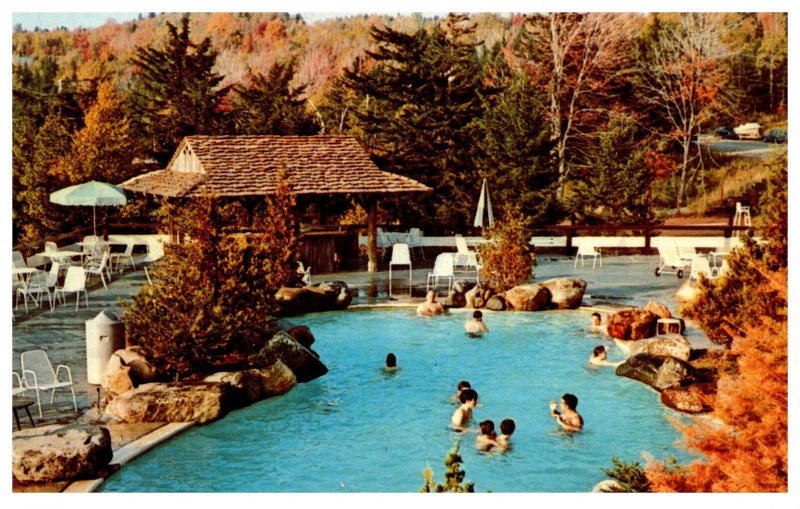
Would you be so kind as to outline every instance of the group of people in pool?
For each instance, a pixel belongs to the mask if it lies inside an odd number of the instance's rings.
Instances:
[[[508,418],[501,421],[500,426],[501,435],[496,434],[494,420],[485,420],[480,422],[480,434],[476,439],[476,447],[483,451],[507,451],[511,445],[510,438],[516,427],[513,419]],[[458,431],[466,431],[473,416],[473,410],[477,404],[478,398],[477,392],[473,389],[468,381],[462,380],[457,387],[458,391],[453,399],[460,404],[451,417],[451,426]]]
[[[429,291],[426,296],[426,300],[417,307],[417,314],[421,316],[434,316],[442,314],[446,311],[442,304],[436,301],[434,291]],[[489,329],[483,320],[483,315],[481,311],[475,310],[472,317],[464,325],[466,333],[471,337],[481,337],[484,332],[489,332]]]

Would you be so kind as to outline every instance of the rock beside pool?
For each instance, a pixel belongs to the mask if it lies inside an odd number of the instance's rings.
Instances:
[[[318,285],[297,288],[291,287],[281,287],[275,295],[276,302],[280,309],[280,316],[294,316],[307,313],[346,309],[352,301],[352,294],[346,283],[339,281],[327,281]]]
[[[450,291],[442,304],[446,308],[462,308],[466,306],[466,298],[463,292],[459,292],[454,288],[450,290]]]
[[[645,353],[641,353],[629,358],[622,364],[616,368],[616,374],[642,382],[660,392],[678,384],[689,384],[698,380],[698,373],[690,364],[677,358],[657,356]]]
[[[248,358],[249,364],[256,367],[268,367],[281,360],[296,376],[298,382],[303,383],[317,378],[326,374],[328,370],[316,353],[298,342],[285,330],[278,330],[266,343],[258,353]]]
[[[623,485],[618,481],[614,479],[607,479],[600,482],[593,487],[591,491],[593,493],[607,493],[622,492],[626,492],[629,490]]]
[[[637,340],[651,337],[654,335],[655,325],[657,318],[651,311],[641,308],[627,308],[611,314],[607,318],[606,325],[607,333],[612,338],[624,340]]]
[[[107,427],[85,424],[71,424],[69,425],[53,425],[22,430],[13,433],[12,446],[12,474],[19,482],[51,482],[87,478],[110,463],[112,456],[111,437]]]
[[[141,384],[155,381],[157,373],[154,367],[141,352],[140,347],[133,346],[129,348],[117,350],[110,358],[105,367],[101,379],[101,386],[104,390],[105,398],[109,400]]]
[[[686,413],[703,413],[712,412],[716,398],[716,383],[697,383],[686,386],[675,386],[665,389],[661,393],[661,402],[668,407]]]
[[[278,361],[270,367],[262,369],[253,369],[231,372],[219,372],[204,378],[205,382],[221,383],[228,384],[240,391],[243,400],[238,406],[245,406],[269,397],[284,394],[293,388],[297,383],[296,375],[282,362]]]
[[[542,282],[541,285],[548,289],[550,293],[550,303],[552,307],[563,309],[576,309],[580,306],[587,287],[587,283],[581,279],[569,278],[556,278]]]
[[[668,334],[636,342],[637,349],[636,353],[645,353],[653,355],[678,358],[683,361],[689,361],[692,349],[688,339],[679,334]]]
[[[485,306],[486,309],[494,311],[504,311],[506,308],[506,302],[504,297],[500,295],[492,295],[486,303]]]
[[[192,422],[204,423],[218,419],[237,407],[241,400],[239,395],[234,387],[225,383],[186,382],[154,383],[143,384],[113,399],[105,408],[106,420],[110,416],[127,423],[168,422]]]
[[[649,301],[644,308],[654,314],[658,318],[663,318],[667,319],[672,318],[672,314],[666,305],[655,301]]]
[[[311,345],[315,342],[315,338],[309,327],[302,325],[298,325],[290,328],[286,330],[289,335],[296,341],[307,349],[311,349]]]
[[[508,305],[515,310],[520,311],[539,311],[547,308],[550,301],[550,291],[542,285],[533,283],[517,286],[505,292],[505,298]]]
[[[465,293],[466,308],[479,309],[485,307],[487,300],[494,294],[491,289],[479,284],[473,287]]]

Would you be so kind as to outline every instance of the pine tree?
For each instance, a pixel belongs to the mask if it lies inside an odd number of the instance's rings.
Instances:
[[[131,61],[135,68],[135,82],[131,98],[135,121],[134,127],[144,137],[148,147],[162,164],[167,162],[183,137],[194,134],[209,134],[217,132],[224,116],[222,111],[223,101],[230,87],[219,87],[223,78],[213,70],[218,52],[212,50],[210,37],[197,44],[190,40],[189,15],[182,17],[180,29],[167,22],[169,37],[163,50],[154,45],[138,48]]]

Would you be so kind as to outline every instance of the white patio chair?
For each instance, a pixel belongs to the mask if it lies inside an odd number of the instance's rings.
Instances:
[[[46,241],[44,244],[44,251],[47,253],[60,251],[56,243],[51,241]]]
[[[135,271],[136,268],[132,253],[133,253],[134,245],[133,243],[128,243],[124,252],[120,253],[111,253],[109,261],[113,272],[121,272],[120,264],[123,260],[127,260],[126,264],[129,264]]]
[[[590,246],[579,244],[577,253],[575,259],[574,268],[576,268],[579,257],[580,258],[582,268],[584,265],[584,258],[589,256],[593,257],[593,264],[592,268],[595,269],[598,259],[600,262],[600,267],[602,267],[602,261],[601,254],[599,248],[595,248],[594,246]]]
[[[81,262],[83,265],[86,261],[86,259],[91,257],[95,248],[96,248],[101,241],[101,237],[94,235],[88,235],[83,238],[83,242],[81,246]]]
[[[430,291],[432,285],[434,290],[438,289],[440,278],[446,278],[448,285],[448,293],[452,287],[454,276],[454,253],[441,253],[436,257],[433,271],[428,273],[427,280],[426,291]]]
[[[27,268],[28,266],[23,256],[20,251],[13,251],[12,255],[13,263],[13,268]]]
[[[70,293],[76,293],[76,311],[79,309],[80,293],[83,292],[85,296],[86,306],[88,309],[88,294],[85,287],[86,281],[86,277],[85,268],[78,266],[71,266],[68,267],[63,286],[56,289],[55,295],[57,299],[59,295],[65,298],[65,294]]]
[[[22,380],[19,375],[16,371],[12,371],[12,377],[14,381],[12,384],[12,396],[16,396],[25,392],[28,390],[23,384]]]
[[[658,266],[655,270],[655,274],[657,277],[665,273],[674,274],[680,279],[684,276],[684,269],[690,268],[692,262],[680,257],[677,246],[673,246],[669,247],[658,247],[660,258],[659,268]],[[668,266],[671,270],[667,270]]]
[[[465,240],[462,235],[456,233],[455,238],[457,252],[454,261],[454,266],[459,267],[478,267],[477,254],[469,249]]]
[[[107,289],[107,286],[105,276],[108,276],[110,282],[110,270],[108,264],[109,254],[107,250],[104,250],[98,259],[97,257],[92,257],[86,264],[85,268],[86,280],[88,281],[90,275],[100,275],[103,286]]]
[[[424,250],[422,246],[422,241],[423,232],[418,228],[410,228],[407,234],[406,241],[409,246],[412,256],[415,248],[419,250],[422,256],[423,261],[425,259]]]
[[[698,281],[701,275],[709,279],[715,278],[716,276],[712,271],[708,258],[697,253],[692,259],[690,279]]]
[[[28,296],[39,307],[42,297],[46,294],[52,309],[52,301],[49,290],[47,286],[47,273],[40,271],[35,271],[19,281],[16,291],[15,306],[15,310],[18,309],[19,297],[23,296],[25,311],[28,312]]]
[[[47,272],[46,279],[46,287],[48,292],[52,290],[54,298],[50,300],[51,308],[51,312],[54,308],[55,300],[55,290],[57,289],[58,279],[61,271],[61,267],[60,262],[54,261],[51,266],[50,270]]]
[[[298,275],[300,275],[302,280],[306,285],[310,285],[311,268],[310,266],[306,268],[302,261],[298,261],[298,266],[297,271]]]
[[[398,265],[402,266],[407,265],[409,269],[409,294],[411,294],[412,286],[412,264],[408,245],[404,243],[393,244],[392,251],[392,256],[389,265],[389,295],[391,298],[392,292],[392,272],[393,266]]]
[[[50,404],[52,404],[54,399],[55,389],[63,387],[69,387],[72,395],[73,403],[75,410],[77,411],[76,399],[72,385],[73,385],[70,368],[68,366],[59,364],[54,370],[45,350],[34,350],[21,353],[21,357],[22,375],[25,387],[36,392],[36,400],[39,411],[40,418],[42,418],[42,412],[39,391],[51,390],[51,397]],[[66,373],[66,380],[59,380],[59,375],[63,368]]]

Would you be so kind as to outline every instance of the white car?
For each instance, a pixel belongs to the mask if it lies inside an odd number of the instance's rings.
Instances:
[[[734,128],[734,133],[741,139],[756,139],[760,140],[763,136],[763,127],[759,124],[755,122],[740,124],[739,126]]]

